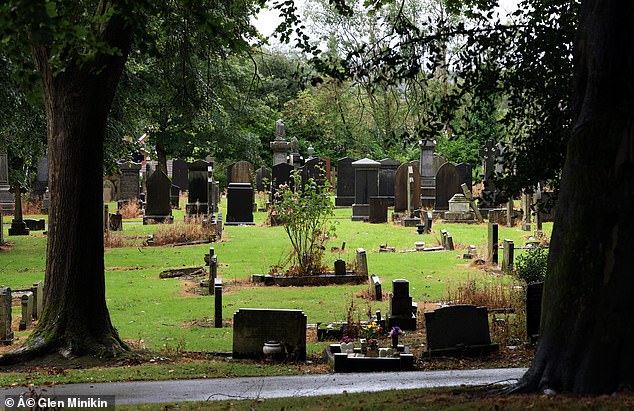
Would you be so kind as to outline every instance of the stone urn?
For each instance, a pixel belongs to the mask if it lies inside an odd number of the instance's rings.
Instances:
[[[263,348],[263,354],[267,357],[276,357],[283,353],[283,348],[280,342],[276,341],[268,341],[264,343]]]
[[[417,233],[421,235],[424,233],[425,229],[425,225],[423,224],[418,224],[416,225],[417,231]]]

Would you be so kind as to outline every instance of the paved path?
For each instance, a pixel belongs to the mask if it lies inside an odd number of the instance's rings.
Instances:
[[[348,393],[466,385],[509,384],[514,382],[522,376],[526,369],[522,368],[509,368],[505,369],[397,372],[383,373],[361,373],[305,375],[293,376],[228,378],[181,380],[58,385],[42,388],[41,394],[46,396],[85,395],[96,396],[115,395],[116,404],[130,404],[199,401],[212,400],[273,398],[299,396],[310,396]],[[26,391],[25,387],[0,388],[0,400],[6,395],[18,395]]]

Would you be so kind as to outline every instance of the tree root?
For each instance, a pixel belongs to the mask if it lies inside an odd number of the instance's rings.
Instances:
[[[38,337],[27,343],[4,354],[0,355],[0,365],[11,365],[27,361],[34,358],[45,354],[54,349],[51,343],[45,341],[44,338]]]

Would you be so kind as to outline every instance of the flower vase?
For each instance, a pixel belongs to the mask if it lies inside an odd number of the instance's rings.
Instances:
[[[392,348],[396,349],[398,346],[398,334],[394,334],[392,335],[391,336],[392,344]]]
[[[367,353],[368,349],[368,345],[367,340],[363,338],[364,339],[360,339],[361,353],[365,355]]]

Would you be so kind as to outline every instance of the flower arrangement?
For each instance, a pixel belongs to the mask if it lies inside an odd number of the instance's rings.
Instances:
[[[383,333],[383,328],[376,323],[378,322],[373,321],[372,322],[368,324],[361,329],[361,332],[362,336],[369,340],[370,339],[377,339],[377,337]]]
[[[367,341],[368,348],[375,350],[378,350],[378,340],[375,338],[368,338]]]
[[[341,343],[349,343],[354,342],[354,339],[346,335],[344,335],[341,340]]]

